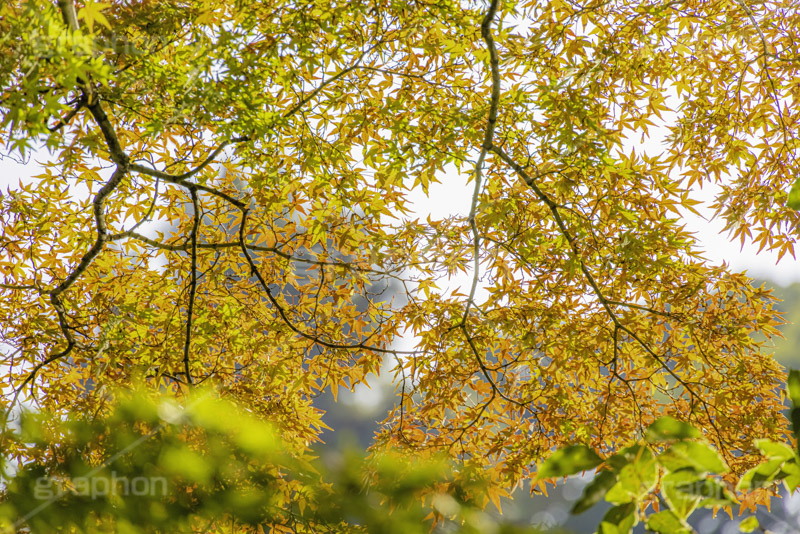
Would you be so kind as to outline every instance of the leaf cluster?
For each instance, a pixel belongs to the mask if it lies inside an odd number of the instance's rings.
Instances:
[[[782,483],[790,494],[800,486],[800,455],[796,448],[784,443],[767,439],[756,439],[755,445],[762,457],[761,462],[746,472],[734,487],[727,475],[729,467],[717,451],[704,440],[701,432],[690,424],[665,415],[649,426],[642,443],[631,446],[603,459],[592,449],[584,445],[574,445],[560,449],[546,459],[538,469],[538,478],[548,478],[566,476],[597,468],[594,478],[585,488],[582,497],[573,505],[572,513],[581,514],[603,499],[614,505],[604,516],[597,530],[598,534],[630,533],[639,522],[644,522],[648,531],[664,534],[690,534],[695,532],[686,520],[697,508],[725,509],[730,513],[733,506],[738,504],[745,508],[754,508],[753,492]],[[800,371],[789,372],[788,393],[792,404],[791,413],[794,418],[800,402]],[[759,527],[755,514],[745,518],[740,525],[741,532],[752,532]],[[793,418],[793,428],[798,429],[798,424]]]
[[[495,522],[475,504],[486,485],[478,473],[454,469],[444,457],[410,458],[390,451],[366,460],[358,451],[345,451],[325,463],[284,440],[281,429],[262,421],[208,389],[199,388],[183,403],[177,404],[170,395],[156,395],[144,389],[116,392],[113,408],[100,417],[82,417],[76,414],[66,420],[50,414],[25,411],[18,429],[6,429],[5,439],[18,450],[25,450],[25,460],[4,472],[3,502],[0,506],[0,532],[109,532],[134,533],[157,532],[361,532],[379,533],[477,532],[524,532]],[[43,451],[49,451],[55,459],[45,462]]]

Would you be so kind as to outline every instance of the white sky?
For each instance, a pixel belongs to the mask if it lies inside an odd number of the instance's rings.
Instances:
[[[697,236],[701,250],[705,251],[705,257],[715,264],[726,262],[736,271],[747,271],[749,276],[768,279],[785,286],[795,282],[800,282],[800,262],[787,254],[778,264],[777,253],[763,251],[758,255],[756,246],[748,243],[741,247],[739,242],[731,242],[722,230],[724,226],[721,221],[708,221],[690,213],[685,219],[688,230]],[[429,212],[433,218],[442,218],[452,214],[466,217],[469,212],[472,192],[472,184],[467,184],[462,177],[448,176],[442,183],[432,184],[427,198],[420,193],[412,196],[417,216],[423,217]],[[707,186],[704,190],[698,192],[698,198],[709,204],[713,199],[713,189]],[[697,206],[698,211],[710,218],[711,210]],[[800,256],[800,246],[798,246],[798,256]]]

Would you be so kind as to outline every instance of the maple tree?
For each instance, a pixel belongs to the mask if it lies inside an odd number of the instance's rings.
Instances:
[[[769,291],[752,286],[747,276],[704,261],[680,217],[698,206],[698,188],[714,184],[720,189],[713,208],[735,238],[793,256],[796,230],[796,103],[800,95],[800,8],[792,2],[687,1],[353,2],[129,1],[13,0],[0,6],[0,127],[6,154],[23,159],[39,174],[4,192],[0,206],[5,407],[26,401],[47,412],[93,416],[110,409],[118,387],[143,381],[180,397],[202,382],[277,427],[299,456],[325,427],[312,399],[321,392],[365,383],[389,361],[398,384],[399,398],[376,439],[377,448],[446,452],[460,464],[486,470],[492,502],[535,475],[537,463],[555,449],[580,442],[605,456],[630,445],[663,413],[696,426],[729,465],[728,484],[759,462],[753,439],[790,440],[782,410],[784,372],[768,352],[779,321]],[[464,183],[474,191],[468,215],[437,220],[413,215],[412,196],[438,182]],[[8,439],[3,452],[17,460],[54,460],[23,441]],[[445,290],[447,277],[469,275],[464,291]],[[655,152],[643,145],[646,137],[667,129]],[[765,500],[767,491],[740,496],[746,506]],[[405,335],[415,347],[398,351],[393,343]],[[387,284],[401,292],[389,299]]]

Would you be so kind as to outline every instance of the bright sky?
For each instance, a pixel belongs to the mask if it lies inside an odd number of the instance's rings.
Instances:
[[[722,230],[724,226],[721,221],[709,221],[690,213],[685,220],[688,230],[696,234],[701,248],[709,260],[716,264],[727,262],[735,271],[746,271],[752,277],[768,279],[785,286],[795,282],[800,282],[800,261],[793,259],[788,253],[778,264],[777,254],[763,251],[758,255],[756,246],[746,243],[743,248],[739,242],[731,242]],[[431,185],[428,198],[420,193],[412,196],[418,216],[423,217],[429,212],[434,219],[456,214],[466,217],[469,212],[472,190],[472,185],[466,183],[463,178],[456,176],[448,176],[442,183]],[[707,186],[706,189],[698,192],[698,197],[709,203],[713,200],[714,192]],[[708,208],[703,209],[698,206],[698,210],[710,219],[712,212]],[[798,256],[800,259],[800,245],[798,245]]]
[[[706,252],[706,256],[716,263],[727,261],[733,269],[739,271],[747,271],[749,276],[769,279],[783,286],[800,281],[800,261],[787,255],[778,262],[778,253],[763,251],[759,254],[756,246],[747,243],[742,247],[739,242],[731,242],[722,231],[723,225],[720,221],[714,221],[708,222],[696,216],[687,217],[687,228],[696,233],[702,247]],[[796,253],[800,256],[800,245]]]

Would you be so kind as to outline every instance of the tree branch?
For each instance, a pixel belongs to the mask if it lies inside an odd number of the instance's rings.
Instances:
[[[70,110],[66,116],[62,118],[60,118],[58,122],[52,126],[48,127],[48,130],[53,133],[56,132],[69,123],[86,104],[86,99],[85,94],[82,93],[74,107]]]
[[[253,139],[247,135],[223,141],[208,157],[195,168],[180,175],[174,175],[137,164],[130,164],[130,170],[162,179],[170,183],[186,186],[185,181],[199,172],[213,162],[229,144],[248,142]],[[357,68],[366,53],[365,50],[352,65],[344,69],[329,79],[323,82],[314,90],[281,116],[284,119],[291,117],[325,88]],[[198,184],[193,184],[199,189],[225,199],[241,209],[247,205],[232,197],[215,189]]]
[[[116,133],[99,99],[90,84],[82,80],[78,80],[82,94],[81,100],[88,109],[101,130],[111,158],[117,166],[111,176],[94,197],[92,204],[97,234],[96,241],[83,256],[77,266],[59,285],[49,292],[50,300],[56,312],[61,331],[68,345],[61,351],[51,355],[34,367],[18,390],[17,395],[27,383],[31,383],[40,369],[49,363],[69,355],[77,345],[68,322],[61,295],[70,288],[86,270],[100,253],[109,237],[104,213],[105,201],[121,183],[128,171],[129,158],[122,148]],[[73,0],[59,0],[59,6],[65,23],[73,32],[79,29]]]
[[[230,195],[212,187],[191,182],[186,182],[184,176],[190,177],[213,161],[211,155],[199,166],[192,171],[179,175],[172,175],[134,163],[129,166],[130,170],[142,174],[157,178],[169,183],[206,192],[223,199],[240,209],[246,208],[246,204]],[[212,155],[215,157],[222,150],[216,149]],[[226,141],[221,147],[228,143]]]
[[[248,247],[245,242],[246,224],[249,209],[246,208],[242,210],[242,219],[239,230],[239,246],[250,268],[251,272],[257,279],[259,283],[265,292],[269,301],[275,309],[282,320],[294,333],[303,338],[313,342],[321,346],[332,349],[349,349],[347,350],[359,349],[382,353],[399,354],[415,354],[419,351],[400,351],[371,346],[364,343],[377,333],[377,330],[367,337],[365,341],[346,345],[329,342],[307,333],[299,329],[289,318],[285,310],[272,293],[266,281],[249,253]]]
[[[469,295],[461,323],[465,323],[474,299],[480,274],[480,237],[475,220],[482,182],[482,168],[489,149],[492,145],[498,111],[500,92],[499,59],[493,37],[491,33],[491,25],[497,11],[499,0],[492,0],[488,11],[481,24],[481,36],[485,42],[490,55],[490,66],[492,82],[492,88],[489,114],[484,138],[474,172],[475,182],[468,219],[473,235],[473,276]]]
[[[492,85],[489,114],[481,150],[475,166],[474,174],[475,180],[468,219],[473,237],[473,273],[471,287],[463,314],[460,322],[457,326],[463,333],[473,355],[477,360],[482,374],[492,389],[492,395],[471,424],[464,428],[457,440],[460,440],[467,428],[477,423],[484,412],[494,399],[498,395],[507,402],[524,407],[525,404],[507,397],[500,389],[492,378],[486,365],[467,329],[467,321],[475,296],[480,275],[480,236],[475,219],[477,214],[477,208],[481,192],[483,167],[485,159],[492,144],[497,117],[500,93],[499,59],[491,30],[491,26],[499,4],[499,0],[492,0],[488,10],[481,24],[481,35],[489,52]]]
[[[580,269],[595,295],[617,329],[624,332],[634,340],[647,352],[650,357],[681,385],[691,398],[699,401],[708,415],[710,424],[720,435],[710,414],[708,404],[689,384],[667,365],[666,361],[651,348],[644,340],[622,323],[611,307],[612,303],[616,304],[605,297],[594,277],[582,258],[575,238],[568,229],[558,210],[558,205],[545,193],[539,188],[534,179],[501,148],[497,146],[493,146],[489,149],[496,154],[516,172],[531,189],[535,194],[549,209],[561,233],[568,243],[574,259],[579,263]]]
[[[194,212],[194,216],[193,227],[191,233],[191,276],[189,296],[189,302],[187,314],[186,332],[183,357],[184,371],[188,384],[192,386],[193,382],[190,370],[190,353],[193,317],[193,311],[195,302],[197,283],[197,236],[201,217],[197,192],[196,188],[190,187],[190,191]]]
[[[288,261],[324,267],[337,267],[352,271],[386,276],[401,280],[403,279],[393,273],[402,270],[401,266],[387,271],[354,265],[351,263],[316,260],[295,256],[285,252],[277,247],[273,247],[245,244],[250,251],[272,253]],[[108,241],[116,241],[129,238],[139,241],[161,250],[175,252],[184,252],[190,250],[191,243],[175,244],[169,244],[161,242],[138,233],[132,229],[121,233],[109,236]],[[200,249],[219,250],[240,247],[239,240],[227,242],[213,243],[198,243],[196,247]]]
[[[73,31],[77,31],[79,28],[74,2],[71,0],[58,0],[58,5],[61,12],[63,21],[68,28]]]
[[[144,174],[162,179],[169,182],[182,185],[184,181],[200,172],[210,164],[214,162],[217,156],[228,146],[232,143],[239,142],[243,142],[250,139],[245,137],[232,140],[225,140],[215,149],[211,153],[208,157],[193,169],[182,174],[178,175],[172,175],[168,173],[149,168],[136,164],[131,164],[131,170]]]

